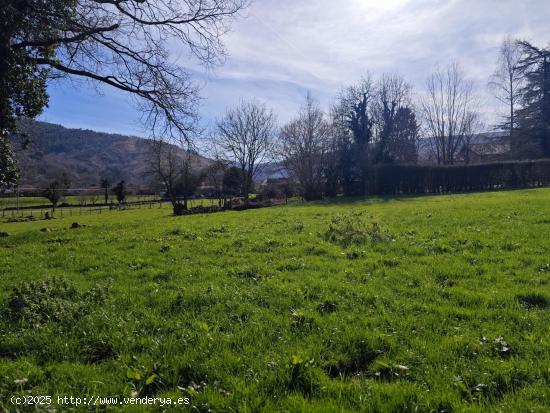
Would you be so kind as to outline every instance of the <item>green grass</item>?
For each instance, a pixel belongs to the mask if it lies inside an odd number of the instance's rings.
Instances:
[[[263,411],[500,412],[547,411],[550,401],[550,189],[433,197],[360,200],[349,200],[174,218],[167,209],[124,211],[82,217],[0,225],[12,235],[0,241],[0,410],[15,411],[8,398],[14,395],[150,395],[188,398],[198,411]],[[117,408],[127,411],[161,411],[165,408],[128,406]],[[87,227],[67,229],[74,219]]]

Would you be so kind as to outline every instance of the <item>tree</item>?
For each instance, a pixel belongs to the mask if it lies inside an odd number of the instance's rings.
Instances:
[[[517,111],[517,118],[523,141],[521,145],[522,156],[529,157],[550,157],[550,48],[541,49],[525,41],[519,41],[518,45],[523,53],[519,66],[525,77],[525,84],[521,91],[521,98],[522,108]]]
[[[418,141],[420,129],[415,112],[409,107],[401,107],[396,112],[392,132],[387,150],[388,158],[397,163],[415,164],[418,160]]]
[[[168,45],[175,41],[182,45],[202,64],[211,65],[221,63],[225,51],[220,39],[227,31],[232,20],[247,4],[247,0],[19,0],[5,0],[0,9],[0,111],[0,140],[7,140],[11,132],[15,131],[17,117],[36,117],[48,103],[47,84],[50,79],[71,76],[116,88],[133,96],[142,115],[141,120],[154,136],[189,141],[196,131],[198,90],[187,72],[169,60]],[[13,156],[4,150],[0,155],[0,171],[7,170]],[[13,175],[2,173],[1,177]],[[7,145],[3,142],[0,149]]]
[[[112,189],[112,190],[116,197],[119,204],[119,205],[125,202],[126,201],[127,193],[127,189],[126,182],[123,180],[119,182]]]
[[[104,191],[104,198],[105,204],[108,204],[109,200],[109,190],[111,187],[111,182],[106,178],[102,178],[100,181],[100,186]]]
[[[341,97],[343,104],[346,118],[355,143],[362,147],[366,147],[372,142],[373,136],[373,120],[370,113],[370,106],[374,93],[373,83],[370,75],[366,75],[357,85],[351,86],[345,91]]]
[[[341,153],[342,147],[338,135],[339,132],[333,123],[328,124],[329,129],[325,158],[323,165],[323,173],[325,184],[324,192],[327,197],[337,197],[340,187],[342,166],[341,163]]]
[[[410,101],[411,87],[403,78],[397,75],[384,75],[377,84],[373,108],[374,123],[377,130],[377,145],[375,159],[378,162],[386,163],[395,161],[395,155],[391,150],[396,146],[391,140],[396,137],[395,131],[398,113],[408,105]]]
[[[45,190],[43,196],[51,202],[52,206],[52,210],[54,213],[58,205],[63,199],[65,197],[66,191],[69,186],[69,183],[66,175],[64,175],[59,179],[57,179],[51,182]]]
[[[242,189],[243,185],[241,169],[233,166],[225,169],[223,177],[223,192],[225,196],[237,196],[242,194]]]
[[[191,164],[190,153],[183,156],[186,158],[181,165],[181,170],[179,178],[176,182],[174,188],[175,193],[178,199],[183,198],[183,203],[182,207],[185,212],[188,208],[188,201],[195,193],[203,178],[202,174],[198,173],[194,171]]]
[[[353,150],[354,144],[352,134],[348,120],[348,108],[341,96],[331,108],[330,116],[331,124],[331,134],[332,146],[335,151],[335,166],[337,170],[338,180],[345,195],[352,195],[354,191],[355,182],[359,174],[355,159]]]
[[[324,114],[317,103],[308,93],[305,105],[301,108],[298,117],[284,126],[280,134],[280,153],[289,172],[294,176],[300,187],[300,193],[306,201],[321,199],[323,195],[324,173],[325,165],[329,145],[330,126],[324,118]]]
[[[192,170],[192,154],[189,147],[185,150],[177,146],[161,140],[153,140],[149,142],[150,160],[146,173],[154,177],[161,182],[164,187],[166,195],[169,198],[173,208],[174,215],[181,215],[187,208],[187,198],[195,192],[198,183],[193,183],[196,179]],[[180,196],[184,197],[184,202],[180,203]]]
[[[472,83],[465,78],[457,63],[453,63],[443,70],[439,69],[427,78],[427,92],[421,102],[422,111],[426,135],[430,139],[431,151],[439,164],[454,164],[458,153],[464,146],[468,146],[472,137],[475,133],[479,126],[479,116],[476,110],[476,102],[474,98]]]
[[[514,132],[517,127],[517,121],[515,117],[515,113],[522,97],[521,91],[524,86],[524,75],[520,65],[522,55],[522,51],[518,43],[507,37],[502,43],[499,53],[497,68],[489,80],[489,87],[498,101],[507,106],[507,115],[504,116],[505,120],[500,126],[509,130],[510,138],[513,146],[515,143],[515,134]]]
[[[370,147],[373,141],[374,131],[374,123],[371,110],[374,93],[373,79],[368,75],[361,79],[359,83],[341,91],[336,103],[333,107],[331,113],[334,144],[338,149],[338,166],[341,184],[345,195],[353,195],[364,191],[364,188],[358,188],[357,182],[366,182],[366,176],[370,158]]]
[[[207,185],[212,188],[212,195],[218,200],[218,204],[220,208],[222,206],[222,202],[225,203],[224,184],[224,180],[225,172],[227,169],[227,163],[218,158],[217,158],[205,169],[205,177]]]
[[[0,189],[7,187],[17,186],[19,172],[14,152],[7,133],[2,133],[0,130]]]
[[[88,196],[88,202],[89,202],[93,205],[95,205],[98,201],[100,199],[100,195],[98,192],[94,191]]]
[[[254,183],[254,179],[263,161],[271,154],[273,147],[273,138],[275,134],[276,120],[274,113],[264,105],[255,101],[247,102],[242,101],[238,106],[228,109],[224,117],[217,122],[218,132],[216,139],[216,144],[222,153],[229,158],[241,169],[242,191],[247,202]]]

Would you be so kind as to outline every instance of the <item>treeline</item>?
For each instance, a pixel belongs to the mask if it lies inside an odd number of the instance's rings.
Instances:
[[[437,70],[427,77],[425,94],[414,100],[411,86],[400,76],[384,75],[376,81],[367,76],[359,83],[343,90],[328,113],[323,112],[317,103],[309,96],[295,119],[282,128],[278,141],[279,154],[298,186],[301,194],[307,201],[337,194],[356,195],[371,193],[431,193],[529,186],[536,186],[547,182],[547,163],[523,164],[469,165],[472,144],[482,127],[472,82],[467,79],[458,64],[450,64],[447,68]],[[510,110],[499,127],[509,131],[511,149],[507,159],[540,159],[550,157],[550,49],[539,48],[527,42],[508,40],[503,43],[496,74],[491,77],[490,84],[498,97]],[[413,166],[418,162],[420,141],[425,143],[435,166]]]
[[[240,176],[240,192],[247,198],[262,160],[274,157],[282,162],[297,193],[308,201],[339,195],[430,193],[451,192],[541,185],[547,182],[547,163],[505,163],[486,165],[471,165],[471,155],[476,137],[483,129],[473,84],[465,75],[458,64],[454,63],[435,71],[427,77],[425,92],[416,97],[411,86],[401,75],[385,74],[376,79],[368,74],[355,84],[341,90],[328,111],[324,111],[310,94],[295,117],[282,127],[277,127],[275,113],[257,101],[243,102],[228,110],[217,123],[213,141],[216,158],[229,160]],[[550,50],[538,48],[527,42],[508,40],[504,42],[499,55],[498,69],[489,82],[497,97],[511,109],[498,129],[509,131],[511,142],[503,146],[512,148],[506,159],[542,159],[550,156]],[[418,166],[421,143],[428,153],[432,166]]]

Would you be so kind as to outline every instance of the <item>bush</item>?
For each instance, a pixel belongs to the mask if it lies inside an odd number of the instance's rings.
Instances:
[[[287,387],[289,390],[298,392],[305,395],[311,395],[317,392],[320,386],[320,379],[317,372],[314,369],[314,360],[304,360],[301,356],[293,355],[289,364],[288,365],[288,376]]]
[[[366,183],[356,182],[355,186],[363,189],[363,194],[382,195],[427,194],[435,194],[455,192],[464,192],[488,190],[538,187],[550,185],[550,158],[545,160],[505,162],[471,165],[435,166],[407,165],[380,165],[372,167],[368,170]]]
[[[541,294],[537,293],[530,293],[526,294],[518,295],[517,298],[521,305],[529,309],[544,309],[548,307],[550,303],[547,297]]]
[[[355,332],[341,337],[339,341],[331,343],[331,349],[327,349],[327,355],[331,356],[324,367],[330,378],[360,376],[366,376],[370,375],[378,377],[372,370],[376,370],[375,361],[382,355],[386,354],[391,351],[393,344],[384,337]]]
[[[373,242],[384,242],[389,239],[388,235],[382,230],[378,222],[366,223],[361,213],[357,214],[344,214],[338,215],[332,219],[327,230],[323,235],[325,240],[339,245],[345,247],[352,245],[358,245]]]
[[[82,316],[88,313],[92,305],[102,303],[105,299],[104,289],[94,288],[84,293],[79,293],[66,279],[50,278],[43,281],[35,282],[25,282],[14,288],[9,296],[5,306],[6,318],[13,323],[28,324],[35,326],[50,322],[63,323],[69,326]]]

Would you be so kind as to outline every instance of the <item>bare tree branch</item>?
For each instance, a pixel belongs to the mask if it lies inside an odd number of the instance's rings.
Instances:
[[[272,153],[276,121],[275,114],[264,105],[254,101],[248,102],[243,101],[237,106],[228,110],[223,118],[217,122],[218,132],[216,143],[221,152],[234,161],[241,170],[243,183],[243,191],[247,199],[253,184],[253,180],[266,157]]]
[[[473,84],[465,79],[457,63],[453,63],[448,66],[446,70],[438,70],[427,79],[427,94],[422,100],[421,104],[424,120],[425,131],[430,141],[432,153],[439,164],[453,164],[456,160],[456,156],[464,145],[468,145],[479,124],[479,116],[476,110],[476,103],[473,92]]]

